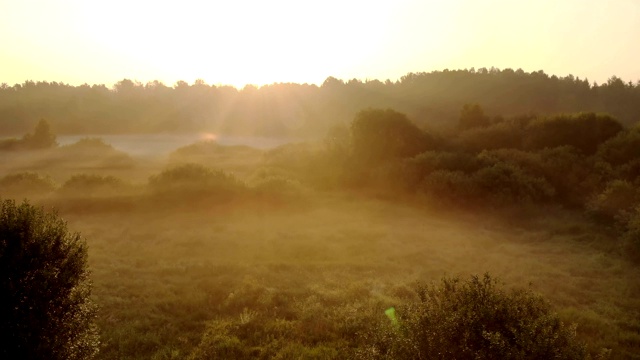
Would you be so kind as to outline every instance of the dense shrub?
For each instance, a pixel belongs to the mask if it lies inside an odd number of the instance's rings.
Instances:
[[[301,335],[299,325],[295,322],[282,319],[268,319],[263,317],[257,312],[245,309],[237,321],[214,321],[209,323],[208,328],[204,334],[200,343],[189,356],[189,360],[224,359],[308,359],[327,360],[340,358],[338,349],[331,345],[315,344],[307,344],[295,338]]]
[[[587,204],[587,210],[592,214],[599,218],[607,220],[612,220],[620,216],[624,216],[640,203],[640,193],[633,184],[623,180],[613,180],[607,184],[604,190],[600,193],[592,197]]]
[[[63,150],[74,151],[78,151],[101,152],[115,150],[112,145],[105,142],[102,138],[92,137],[87,137],[85,138],[80,138],[77,142],[63,146]]]
[[[516,166],[535,178],[544,179],[555,191],[555,199],[566,204],[582,206],[589,196],[599,187],[603,176],[594,168],[594,164],[573,147],[567,146],[560,147],[543,149],[537,152],[530,152],[514,149],[505,149],[484,151],[477,156],[486,163],[491,164],[502,162]]]
[[[517,149],[496,149],[494,150],[484,150],[478,154],[478,158],[485,166],[500,163],[505,163],[525,169],[532,174],[541,175],[544,173],[544,168],[539,153],[525,151]]]
[[[472,128],[462,132],[457,136],[456,143],[463,149],[470,151],[479,152],[483,150],[510,148],[518,149],[522,148],[522,144],[524,133],[521,127],[512,122],[503,121],[489,126],[477,128]]]
[[[52,160],[56,162],[68,163],[72,163],[76,166],[82,166],[96,168],[128,168],[133,166],[134,161],[128,154],[118,150],[100,138],[82,138],[75,143],[63,146],[57,149],[55,156]]]
[[[437,170],[425,177],[419,186],[419,192],[423,193],[433,200],[438,201],[455,203],[460,205],[464,205],[468,203],[472,200],[473,190],[473,185],[468,175],[460,171]]]
[[[19,150],[34,150],[51,148],[57,146],[56,137],[52,132],[48,121],[41,119],[36,125],[33,133],[26,133],[21,139],[13,138],[7,139],[0,141],[0,150],[8,151]]]
[[[225,200],[230,199],[239,194],[245,189],[245,186],[234,177],[222,171],[209,168],[202,165],[194,164],[184,164],[165,170],[157,175],[152,176],[149,180],[149,185],[152,191],[157,195],[169,197],[186,198],[203,197],[207,198],[214,197],[218,200]]]
[[[432,198],[450,201],[462,205],[513,205],[536,202],[546,201],[552,198],[554,194],[554,189],[545,179],[531,175],[514,165],[503,162],[497,162],[488,165],[471,174],[466,174],[460,171],[437,170],[425,177],[420,185],[420,190]]]
[[[399,167],[395,169],[397,181],[407,190],[415,190],[426,177],[435,171],[441,170],[446,171],[459,171],[467,174],[476,171],[483,166],[475,155],[461,152],[431,151],[427,151],[412,158],[403,160]]]
[[[21,173],[11,174],[4,177],[0,180],[0,195],[11,197],[18,197],[22,196],[27,197],[40,196],[51,192],[56,188],[51,178],[30,172],[23,172]]]
[[[86,196],[90,197],[95,196],[111,196],[121,194],[128,188],[128,185],[122,180],[113,176],[104,176],[93,174],[77,174],[79,175],[74,175],[63,184],[60,190],[64,195],[82,196]]]
[[[592,113],[578,113],[580,114],[561,115],[539,119],[530,123],[527,127],[523,145],[527,149],[534,150],[557,147],[567,145],[575,147],[585,154],[594,154],[597,150],[599,145],[620,133],[623,129],[622,125],[616,120],[610,116]]]
[[[462,130],[466,129],[482,127],[487,127],[490,123],[490,118],[484,114],[484,110],[482,108],[479,104],[465,104],[461,110],[458,124],[458,128]]]
[[[568,146],[544,149],[538,152],[540,158],[542,169],[541,175],[556,189],[556,195],[557,199],[566,204],[582,206],[587,200],[590,195],[600,187],[606,176],[604,172],[590,158],[583,155],[575,148]]]
[[[79,234],[69,232],[64,222],[54,214],[48,214],[26,203],[18,206],[12,201],[5,200],[1,203],[0,220],[0,358],[8,359],[90,359],[96,354],[98,347],[97,331],[93,323],[95,310],[90,299],[90,285],[87,268],[87,249]]]
[[[420,129],[408,119],[406,115],[392,110],[370,109],[361,111],[356,115],[351,125],[351,140],[353,155],[364,165],[370,165],[386,161],[390,159],[411,157],[435,147],[435,140]]]
[[[596,159],[606,162],[611,168],[613,176],[633,182],[640,182],[640,127],[636,126],[635,128],[629,129],[601,144],[596,155]]]
[[[469,281],[463,281],[458,278],[443,278],[441,285],[417,286],[420,301],[399,308],[396,321],[383,325],[373,334],[369,334],[371,346],[361,353],[361,358],[378,359],[583,359],[587,357],[585,347],[576,340],[574,327],[564,325],[552,311],[548,303],[530,290],[506,290],[487,274],[482,278],[474,275]]]
[[[260,198],[271,201],[288,203],[287,202],[302,200],[306,191],[303,186],[297,181],[281,176],[271,176],[260,179],[253,184],[253,192]]]
[[[292,143],[279,146],[266,152],[264,155],[264,162],[267,166],[274,167],[279,167],[292,170],[307,170],[311,168],[312,165],[309,160],[314,156],[315,150],[311,144],[307,143]]]
[[[640,127],[637,127],[621,132],[614,137],[601,144],[599,148],[598,147],[597,157],[615,166],[625,164],[637,159],[640,155]]]
[[[548,200],[554,196],[555,191],[553,187],[543,178],[533,176],[516,166],[501,161],[490,166],[485,167],[476,172],[472,178],[475,195],[485,199],[491,203],[500,204],[518,204],[543,201]]]

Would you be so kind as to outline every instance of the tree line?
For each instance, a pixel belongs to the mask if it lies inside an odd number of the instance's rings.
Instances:
[[[241,89],[228,86],[213,86],[199,79],[192,84],[180,81],[170,87],[157,80],[144,84],[126,78],[110,88],[104,85],[87,85],[73,86],[62,83],[29,81],[11,86],[5,83],[0,86],[0,134],[13,135],[32,129],[38,119],[48,118],[58,133],[135,133],[211,131],[224,134],[305,137],[321,134],[334,125],[348,123],[359,110],[370,107],[391,108],[406,114],[419,126],[454,127],[457,123],[460,108],[467,103],[481,103],[488,116],[499,114],[506,117],[534,113],[540,115],[585,111],[609,113],[625,125],[635,123],[640,113],[640,82],[626,82],[614,75],[606,83],[598,84],[571,75],[560,77],[539,71],[530,72],[510,69],[483,69],[449,70],[407,74],[397,81],[355,80],[344,81],[329,76],[321,86],[306,84],[280,83],[257,87],[249,85]]]

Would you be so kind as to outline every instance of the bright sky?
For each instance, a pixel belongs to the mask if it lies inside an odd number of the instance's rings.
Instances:
[[[99,1],[77,0],[0,0],[0,83],[21,83],[27,80],[111,85],[125,78],[146,82],[157,79],[170,86],[180,79],[191,83],[198,77],[212,84],[230,84],[240,87],[248,83],[260,85],[275,82],[322,83],[327,77],[394,80],[410,72],[487,67],[540,70],[561,76],[570,74],[601,83],[613,75],[634,83],[640,79],[640,0],[392,0],[384,1],[316,0],[208,0],[121,0]]]

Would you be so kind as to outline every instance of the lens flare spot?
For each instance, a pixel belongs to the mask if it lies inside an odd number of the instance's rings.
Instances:
[[[394,327],[400,326],[399,325],[396,315],[396,312],[394,307],[391,307],[385,310],[385,315],[389,318]]]

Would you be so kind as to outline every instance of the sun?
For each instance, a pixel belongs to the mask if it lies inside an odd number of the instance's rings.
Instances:
[[[362,1],[344,3],[333,0],[317,4],[295,1],[253,1],[219,2],[183,1],[180,5],[151,1],[124,1],[116,0],[107,6],[92,2],[82,2],[77,27],[81,36],[110,61],[103,71],[126,77],[160,80],[171,85],[178,80],[192,81],[203,78],[207,83],[232,85],[239,87],[249,84],[262,85],[277,82],[321,83],[329,76],[365,73],[368,65],[379,53],[385,34],[386,7]],[[352,17],[358,8],[364,17]]]

